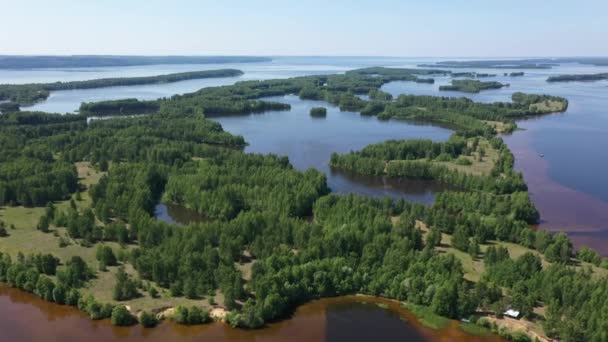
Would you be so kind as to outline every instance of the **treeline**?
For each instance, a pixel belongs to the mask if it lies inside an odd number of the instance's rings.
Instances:
[[[439,87],[439,91],[459,91],[471,93],[478,93],[483,90],[494,89],[499,89],[508,85],[499,82],[493,81],[484,82],[477,80],[466,79],[464,80],[452,80],[450,85],[443,85]],[[476,74],[477,77],[482,77],[480,76]]]
[[[551,76],[547,78],[547,82],[568,82],[585,81],[589,81],[608,80],[608,73],[599,73],[597,74],[577,74],[565,75]]]
[[[80,299],[79,289],[83,287],[94,275],[92,270],[88,266],[80,257],[76,256],[71,258],[62,269],[58,269],[59,261],[57,258],[49,254],[37,254],[26,257],[22,254],[18,255],[17,260],[13,261],[11,257],[7,254],[0,253],[0,281],[7,284],[12,287],[18,288],[37,295],[44,299],[58,304],[77,305]],[[56,277],[56,281],[52,279]]]
[[[0,101],[7,100],[22,106],[30,105],[38,101],[48,98],[50,91],[97,88],[119,86],[128,86],[150,84],[175,82],[194,79],[225,77],[233,77],[243,75],[242,71],[234,69],[219,69],[217,70],[196,71],[153,76],[116,78],[108,78],[80,81],[45,83],[23,84],[14,85],[8,84],[0,85]]]

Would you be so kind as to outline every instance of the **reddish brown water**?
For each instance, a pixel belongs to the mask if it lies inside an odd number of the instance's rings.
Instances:
[[[532,146],[532,140],[535,133],[533,128],[525,131],[519,131],[510,136],[504,138],[515,157],[515,167],[523,173],[525,180],[528,185],[530,194],[542,218],[539,228],[556,232],[566,232],[575,245],[575,247],[588,246],[597,250],[603,255],[608,255],[608,231],[605,227],[608,220],[608,203],[598,198],[556,182],[549,175],[549,163]],[[525,122],[519,125],[525,127]],[[602,183],[597,186],[604,186]]]
[[[33,295],[0,285],[0,328],[2,341],[85,341],[89,342],[108,341],[247,341],[339,341],[347,339],[351,341],[368,341],[372,339],[410,341],[503,341],[497,337],[480,337],[468,335],[459,329],[456,321],[447,328],[438,332],[422,327],[411,313],[401,308],[397,302],[382,299],[351,296],[319,300],[299,307],[292,318],[272,324],[261,330],[248,330],[234,329],[225,324],[219,323],[189,327],[166,322],[155,328],[147,329],[140,326],[121,328],[112,326],[108,320],[93,321],[75,308],[57,305],[44,301]],[[383,304],[387,308],[380,308],[375,304]]]

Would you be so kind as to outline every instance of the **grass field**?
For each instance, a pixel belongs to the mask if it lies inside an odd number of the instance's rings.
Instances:
[[[46,208],[41,207],[31,208],[19,206],[17,207],[0,207],[0,220],[4,221],[9,228],[12,224],[16,229],[8,229],[9,237],[0,238],[0,251],[10,254],[14,258],[20,252],[27,254],[40,252],[53,254],[58,257],[64,262],[73,256],[80,255],[91,267],[97,267],[97,262],[95,258],[95,248],[83,247],[75,241],[67,237],[65,229],[52,227],[50,233],[44,233],[35,229]],[[97,183],[103,174],[98,172],[87,163],[76,163],[79,174],[79,182],[83,188],[80,194],[81,199],[75,201],[77,207],[82,210],[91,206],[91,199],[87,190],[90,185]],[[69,207],[70,200],[55,202],[56,209],[62,211]],[[59,242],[62,237],[71,243],[65,247],[60,247]],[[115,249],[121,248],[115,243],[106,243]],[[75,193],[71,198],[76,198]]]
[[[416,305],[414,304],[404,303],[403,305],[406,309],[410,311],[419,319],[420,323],[424,326],[432,329],[439,330],[446,328],[450,324],[451,320],[445,317],[440,316],[434,313],[430,307]]]
[[[479,336],[487,336],[491,334],[491,330],[476,324],[467,322],[460,322],[459,324],[459,328],[469,334]]]

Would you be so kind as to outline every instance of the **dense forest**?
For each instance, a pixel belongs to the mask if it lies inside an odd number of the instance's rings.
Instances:
[[[0,85],[0,101],[7,100],[18,105],[23,106],[30,105],[38,101],[48,98],[51,91],[79,89],[86,89],[119,86],[130,86],[137,85],[175,82],[194,79],[226,77],[233,77],[243,75],[242,71],[234,69],[220,69],[218,70],[196,71],[153,76],[116,78],[109,78],[80,81],[45,83],[21,84],[16,85],[4,84]]]
[[[439,90],[448,91],[459,91],[471,93],[478,93],[483,90],[494,89],[499,89],[509,85],[498,82],[494,81],[483,82],[478,80],[466,79],[463,80],[452,80],[450,85],[443,85],[439,87]]]
[[[513,170],[513,156],[488,121],[514,125],[513,119],[567,109],[567,101],[560,97],[515,93],[509,103],[477,103],[465,98],[402,95],[394,99],[379,88],[388,81],[418,81],[417,75],[432,75],[436,71],[372,68],[336,75],[310,76],[279,80],[249,81],[154,101],[112,101],[86,105],[91,113],[102,110],[107,115],[123,115],[125,103],[151,107],[147,115],[86,122],[88,114],[70,115],[18,112],[0,115],[0,205],[11,207],[22,205],[42,209],[35,234],[57,234],[60,245],[69,238],[84,254],[93,254],[97,267],[77,256],[62,260],[44,250],[31,255],[0,253],[0,280],[53,302],[77,306],[94,319],[111,318],[113,324],[155,326],[158,317],[146,311],[133,312],[124,307],[134,298],[154,300],[162,293],[165,299],[212,300],[219,291],[230,325],[255,329],[270,321],[286,317],[300,304],[315,298],[362,293],[429,307],[436,314],[456,319],[477,317],[481,312],[499,315],[509,306],[520,308],[525,317],[533,317],[537,308],[545,310],[541,321],[548,335],[568,341],[606,340],[608,303],[608,280],[576,265],[575,257],[599,267],[608,264],[589,248],[575,253],[567,236],[529,229],[539,218],[520,173]],[[448,186],[431,206],[386,198],[331,194],[324,174],[316,170],[296,171],[286,157],[244,153],[245,139],[227,132],[209,117],[290,108],[284,103],[263,101],[265,97],[289,94],[321,100],[380,119],[396,118],[450,124],[456,131],[446,143],[423,140],[382,142],[345,155],[332,155],[331,166],[359,173],[405,178],[434,180]],[[154,219],[154,207],[159,201],[181,205],[203,214],[207,219],[181,227]],[[483,259],[485,269],[476,281],[467,278],[465,266],[457,254],[442,252],[444,235],[450,237],[453,248],[476,260]],[[197,324],[209,321],[208,307],[178,306],[170,318],[181,324]],[[110,301],[104,302],[89,294],[87,286],[110,269],[115,275]],[[84,194],[75,164],[85,161],[98,171],[101,177]],[[511,242],[530,251],[516,256],[502,247]],[[469,172],[478,162],[490,166],[485,172]],[[15,231],[4,227],[1,239],[10,240]],[[370,101],[363,100],[354,94],[370,94]],[[87,195],[91,203],[73,199]]]

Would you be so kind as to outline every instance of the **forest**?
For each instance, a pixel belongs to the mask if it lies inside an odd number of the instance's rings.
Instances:
[[[220,306],[228,311],[226,321],[235,327],[258,328],[271,321],[288,317],[297,306],[315,298],[362,293],[424,306],[441,316],[476,320],[481,312],[499,315],[509,306],[519,307],[527,318],[541,322],[547,334],[567,341],[606,340],[608,303],[608,278],[596,275],[608,262],[589,248],[575,253],[567,236],[530,229],[539,219],[521,174],[513,169],[513,156],[488,120],[514,124],[513,119],[567,109],[567,100],[554,96],[514,93],[511,102],[477,103],[465,98],[402,95],[394,99],[379,87],[393,80],[417,81],[410,70],[371,68],[338,75],[309,76],[278,80],[248,81],[142,103],[156,105],[146,116],[120,116],[122,104],[115,101],[92,104],[121,117],[87,122],[87,114],[70,115],[18,112],[0,115],[0,204],[4,210],[25,206],[41,212],[33,235],[57,240],[56,255],[69,245],[82,255],[62,259],[46,250],[31,254],[2,252],[0,256],[0,281],[59,304],[76,306],[94,319],[110,318],[114,325],[156,325],[161,316],[147,308],[136,307],[143,300],[154,303],[157,298],[195,301],[195,306],[178,305],[168,318],[182,324],[200,324],[210,320],[209,308]],[[228,133],[212,117],[218,115],[246,114],[266,110],[284,110],[288,104],[264,101],[265,97],[289,94],[322,100],[365,115],[451,124],[456,130],[446,143],[427,140],[391,141],[370,145],[357,152],[331,156],[331,166],[352,172],[393,177],[434,180],[447,186],[432,205],[363,196],[331,194],[324,174],[317,170],[297,171],[286,157],[244,153],[245,138]],[[154,219],[154,207],[159,202],[176,204],[201,213],[207,219],[186,225],[173,225]],[[0,241],[12,242],[22,228],[9,228],[15,224],[4,216]],[[90,289],[109,274],[112,280],[107,299],[94,296]],[[100,178],[84,186],[77,165],[85,162]],[[485,265],[483,271],[472,281],[462,255]],[[529,252],[514,255],[505,247],[514,245]],[[460,253],[445,253],[447,237],[451,248]],[[595,268],[575,266],[584,260]],[[541,307],[546,313],[540,318],[534,313]],[[354,94],[370,94],[369,102]],[[419,69],[418,76],[435,73]],[[470,171],[484,162],[480,172]]]
[[[168,83],[196,79],[226,77],[234,77],[242,75],[242,71],[234,69],[220,69],[218,70],[196,71],[153,76],[116,78],[108,78],[80,81],[45,83],[21,84],[16,85],[4,84],[0,85],[0,101],[7,100],[18,105],[23,106],[30,105],[38,101],[47,99],[51,91],[79,89],[86,89],[119,86],[127,86],[162,83]]]

